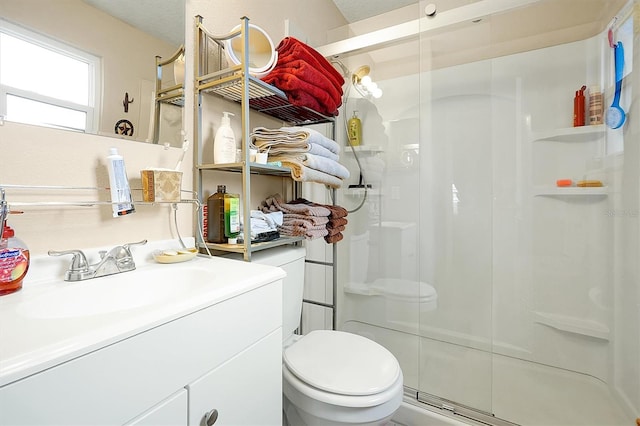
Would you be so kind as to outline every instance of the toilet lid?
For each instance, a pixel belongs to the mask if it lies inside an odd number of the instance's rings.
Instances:
[[[400,368],[396,359],[386,348],[371,340],[355,334],[337,331],[317,330],[309,333],[284,351],[283,358],[286,367],[301,380],[314,387],[332,393],[344,395],[370,395],[383,392],[394,384],[400,375]]]

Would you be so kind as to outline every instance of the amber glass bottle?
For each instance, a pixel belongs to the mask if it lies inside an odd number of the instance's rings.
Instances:
[[[218,185],[217,192],[211,195],[207,200],[208,219],[207,224],[207,240],[212,243],[226,243],[225,230],[225,223],[224,219],[225,207],[224,201],[226,190],[226,185]]]

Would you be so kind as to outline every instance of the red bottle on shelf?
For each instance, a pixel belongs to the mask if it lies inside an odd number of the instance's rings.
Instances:
[[[585,100],[584,91],[586,90],[586,86],[583,85],[580,90],[576,91],[574,99],[574,119],[573,126],[576,127],[585,125]]]

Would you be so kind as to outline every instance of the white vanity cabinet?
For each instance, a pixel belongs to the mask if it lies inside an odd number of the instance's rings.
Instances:
[[[182,316],[159,322],[125,339],[110,342],[90,352],[0,387],[0,425],[187,425],[205,425],[204,416],[214,408],[218,413],[217,424],[281,425],[281,401],[282,281],[277,280]],[[44,327],[72,327],[70,319],[43,322]]]
[[[126,424],[125,426],[167,426],[186,425],[188,421],[188,397],[186,389],[182,389],[166,399]]]

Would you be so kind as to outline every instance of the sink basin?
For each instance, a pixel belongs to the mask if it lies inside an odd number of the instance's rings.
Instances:
[[[163,265],[82,281],[52,283],[53,289],[19,305],[18,311],[23,315],[33,318],[47,319],[70,318],[98,315],[143,308],[173,302],[179,297],[185,297],[190,293],[211,285],[211,274],[211,270],[197,265],[181,267],[167,267]]]

